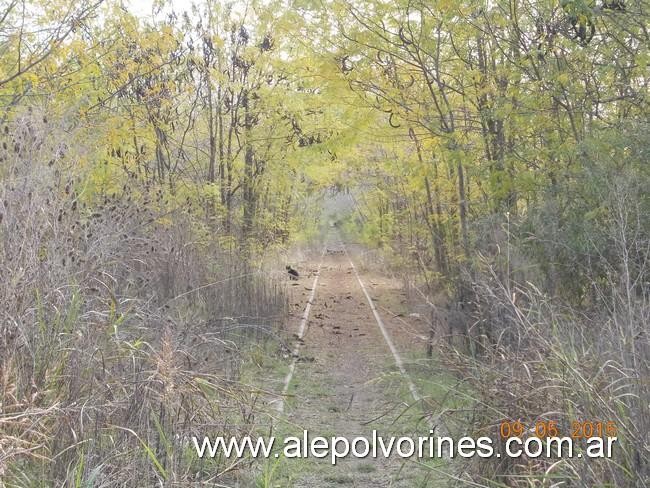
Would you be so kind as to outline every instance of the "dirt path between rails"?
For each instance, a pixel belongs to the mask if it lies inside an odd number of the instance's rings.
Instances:
[[[297,335],[313,279],[305,275],[293,289],[293,318],[289,332],[294,334],[294,346],[298,345],[296,365],[289,387],[282,417],[292,434],[296,435],[305,429],[313,436],[346,436],[349,440],[360,435],[371,439],[373,429],[383,437],[427,435],[428,423],[422,419],[419,406],[407,407],[414,402],[406,379],[395,366],[395,359],[378,325],[346,255],[341,247],[332,246],[323,258],[317,287],[302,340]],[[349,456],[332,466],[330,459],[284,460],[289,473],[282,482],[271,486],[287,486],[307,488],[339,486],[370,487],[415,487],[415,473],[398,456],[360,459]],[[366,289],[376,305],[386,330],[400,354],[424,354],[427,331],[425,323],[396,317],[387,311],[403,311],[405,300],[399,283],[384,276],[359,270]],[[304,271],[317,269],[320,257],[316,256],[302,267]]]

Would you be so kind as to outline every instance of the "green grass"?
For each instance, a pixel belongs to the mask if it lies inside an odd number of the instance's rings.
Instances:
[[[428,419],[433,418],[448,409],[452,410],[461,409],[468,404],[469,394],[459,383],[457,378],[443,370],[435,357],[430,359],[421,354],[413,353],[402,354],[403,362],[406,370],[427,407],[415,403],[408,385],[393,361],[385,363],[382,380],[386,385],[386,389],[396,389],[397,397],[406,405],[402,410],[400,426],[402,430],[400,435],[428,435],[430,427]],[[405,469],[410,469],[415,473],[412,486],[444,486],[450,479],[447,475],[457,460],[453,461],[442,459],[414,459],[406,465]],[[434,436],[440,436],[444,433],[439,428],[434,432]],[[422,417],[425,413],[425,407],[431,415],[427,418]]]
[[[262,343],[253,343],[248,346],[246,350],[242,351],[242,355],[245,359],[240,371],[240,382],[263,390],[274,391],[273,386],[277,386],[277,393],[280,392],[283,379],[289,371],[290,358],[285,359],[279,352],[279,348],[277,342],[273,341],[266,341]]]
[[[348,433],[335,431],[335,427],[325,423],[341,407],[327,401],[335,386],[331,377],[320,372],[323,368],[316,363],[298,363],[285,402],[285,415],[280,415],[273,411],[268,412],[273,418],[273,432],[276,442],[272,456],[268,459],[260,459],[246,475],[250,477],[250,484],[262,488],[291,486],[306,476],[321,480],[333,486],[354,483],[354,471],[369,477],[378,469],[375,460],[349,466],[345,461],[333,467],[329,458],[321,459],[285,458],[282,454],[282,439],[291,436],[301,437],[303,428],[308,428],[311,434],[325,437],[340,436]],[[422,405],[414,405],[410,390],[391,358],[387,358],[385,364],[379,368],[377,381],[388,397],[397,398],[395,409],[367,426],[368,435],[374,428],[383,436],[407,436],[428,435],[429,427]],[[460,409],[468,403],[469,392],[464,392],[455,376],[445,372],[435,359],[427,359],[423,354],[411,353],[403,355],[405,367],[421,395],[433,411],[433,417],[447,409]],[[280,390],[291,360],[278,354],[278,345],[271,340],[263,345],[254,345],[246,356],[248,360],[242,365],[241,382],[267,390]],[[414,460],[405,463],[400,474],[402,478],[407,477],[409,486],[442,486],[450,479],[444,474],[450,469],[449,460],[432,459]],[[309,425],[299,425],[291,421],[293,411],[303,405],[303,398],[310,398],[309,408],[314,410],[313,417],[307,420]],[[259,435],[269,435],[268,430]]]

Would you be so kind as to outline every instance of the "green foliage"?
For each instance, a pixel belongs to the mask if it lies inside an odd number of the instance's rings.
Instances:
[[[647,257],[649,201],[648,87],[647,2],[595,2],[578,0],[475,3],[465,0],[379,2],[375,0],[282,3],[198,1],[188,6],[156,0],[156,15],[143,20],[116,1],[98,2],[55,0],[47,3],[34,0],[0,5],[0,184],[0,236],[8,321],[24,327],[2,345],[21,339],[24,348],[6,361],[17,375],[3,391],[12,392],[11,405],[29,404],[33,414],[46,416],[41,433],[57,448],[56,424],[47,408],[100,387],[106,404],[117,405],[105,391],[105,367],[120,376],[134,363],[154,370],[161,362],[160,334],[140,336],[141,320],[181,322],[219,298],[275,296],[258,280],[194,298],[201,276],[227,280],[252,274],[249,267],[298,240],[314,240],[331,230],[320,218],[326,196],[349,196],[355,211],[334,211],[344,233],[391,256],[405,274],[453,297],[463,306],[480,303],[472,290],[483,272],[505,283],[537,283],[545,292],[590,311],[626,296],[627,324],[637,301],[647,300]],[[130,450],[141,454],[136,467],[159,479],[172,478],[172,429],[161,410],[142,416],[148,427],[125,440],[114,432],[95,436],[104,455],[109,444],[118,458]],[[77,444],[51,468],[62,484],[91,485],[104,474],[89,444]],[[204,413],[214,408],[215,387],[199,378],[187,378],[186,384]],[[153,288],[160,307],[179,296],[187,300],[172,316],[146,308]],[[30,458],[10,474],[19,480],[42,466]],[[643,336],[620,328],[621,351]],[[490,309],[478,318],[483,340],[495,339],[486,324]],[[159,406],[181,408],[153,386]],[[114,355],[100,368],[93,351],[105,350]],[[154,284],[142,270],[158,266]],[[118,390],[131,400],[136,397],[130,386]],[[275,467],[269,464],[264,483],[273,480]],[[567,363],[583,357],[568,349]],[[482,349],[470,338],[472,353]],[[24,445],[40,445],[31,436]]]

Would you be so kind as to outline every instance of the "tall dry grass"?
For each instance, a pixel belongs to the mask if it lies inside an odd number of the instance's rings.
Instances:
[[[483,244],[477,247],[477,259],[462,277],[466,300],[458,310],[453,322],[440,329],[445,334],[451,324],[455,340],[460,334],[465,341],[447,341],[441,356],[446,366],[457,374],[469,395],[462,398],[467,408],[447,415],[451,432],[498,437],[500,420],[519,420],[530,428],[540,421],[557,421],[560,434],[571,436],[573,421],[614,422],[618,439],[611,458],[536,458],[472,460],[455,474],[461,479],[484,486],[549,487],[553,486],[600,487],[650,487],[650,262],[650,234],[647,221],[648,196],[642,178],[630,173],[608,176],[595,191],[599,205],[594,223],[585,223],[578,237],[555,230],[545,233],[543,221],[533,228],[513,221],[511,230],[489,221]],[[539,263],[539,248],[546,245],[543,256],[554,256],[550,262]]]
[[[178,204],[162,189],[140,185],[134,178],[113,185],[113,191],[103,190],[78,167],[59,130],[36,114],[26,113],[2,131],[3,150],[0,183],[0,314],[0,478],[5,486],[152,486],[214,480],[242,467],[223,459],[202,462],[191,452],[186,440],[190,435],[242,434],[254,428],[257,393],[239,383],[241,347],[264,336],[283,315],[285,304],[282,287],[219,245],[217,238],[188,201]]]

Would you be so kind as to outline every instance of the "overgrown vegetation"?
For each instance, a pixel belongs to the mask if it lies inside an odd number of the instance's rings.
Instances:
[[[573,420],[615,421],[621,448],[613,459],[543,461],[491,459],[466,463],[448,482],[461,486],[649,486],[650,383],[649,231],[648,2],[603,2],[578,0],[505,2],[433,1],[221,2],[206,0],[182,7],[175,2],[154,2],[155,15],[144,20],[116,1],[0,1],[0,299],[0,480],[8,486],[147,486],[215,481],[247,466],[223,458],[204,465],[188,453],[187,436],[213,432],[242,434],[254,429],[259,393],[238,380],[250,344],[268,337],[285,318],[284,288],[267,265],[300,238],[318,234],[321,197],[327,193],[351,195],[357,210],[340,222],[345,231],[389,257],[418,300],[429,303],[435,335],[442,338],[439,358],[473,395],[474,403],[442,417],[451,432],[494,433],[501,419],[560,420],[565,433]]]
[[[532,427],[540,420],[558,420],[562,433],[570,433],[572,420],[611,420],[619,426],[620,451],[612,460],[493,460],[462,464],[454,482],[493,486],[545,486],[554,483],[581,486],[647,486],[650,477],[648,378],[650,368],[648,258],[650,252],[647,88],[647,2],[626,2],[617,8],[586,2],[501,2],[479,6],[472,2],[407,2],[389,6],[368,2],[337,5],[342,13],[336,20],[344,57],[342,68],[351,87],[367,105],[384,112],[392,141],[378,147],[359,142],[359,156],[351,159],[351,179],[372,180],[377,187],[361,186],[356,216],[347,223],[348,233],[360,233],[367,244],[378,244],[394,261],[396,271],[429,302],[436,335],[445,339],[440,358],[475,394],[474,407],[446,416],[453,432],[495,433],[501,420],[519,420]]]
[[[2,477],[7,486],[37,486],[57,484],[92,486],[96,483],[132,484],[135,479],[150,487],[162,480],[181,482],[214,476],[214,471],[228,471],[228,459],[203,468],[189,451],[188,436],[216,430],[235,433],[248,432],[258,393],[239,383],[240,351],[250,340],[260,340],[281,322],[285,304],[281,286],[267,279],[262,270],[243,262],[221,245],[189,203],[173,204],[161,189],[148,190],[129,180],[119,189],[110,192],[91,190],[88,176],[74,166],[74,156],[61,155],[54,164],[43,163],[60,148],[63,135],[57,123],[45,124],[41,114],[30,113],[17,116],[2,140],[22,145],[18,152],[4,151],[1,260],[3,277],[2,391]],[[80,141],[75,150],[85,149]]]

